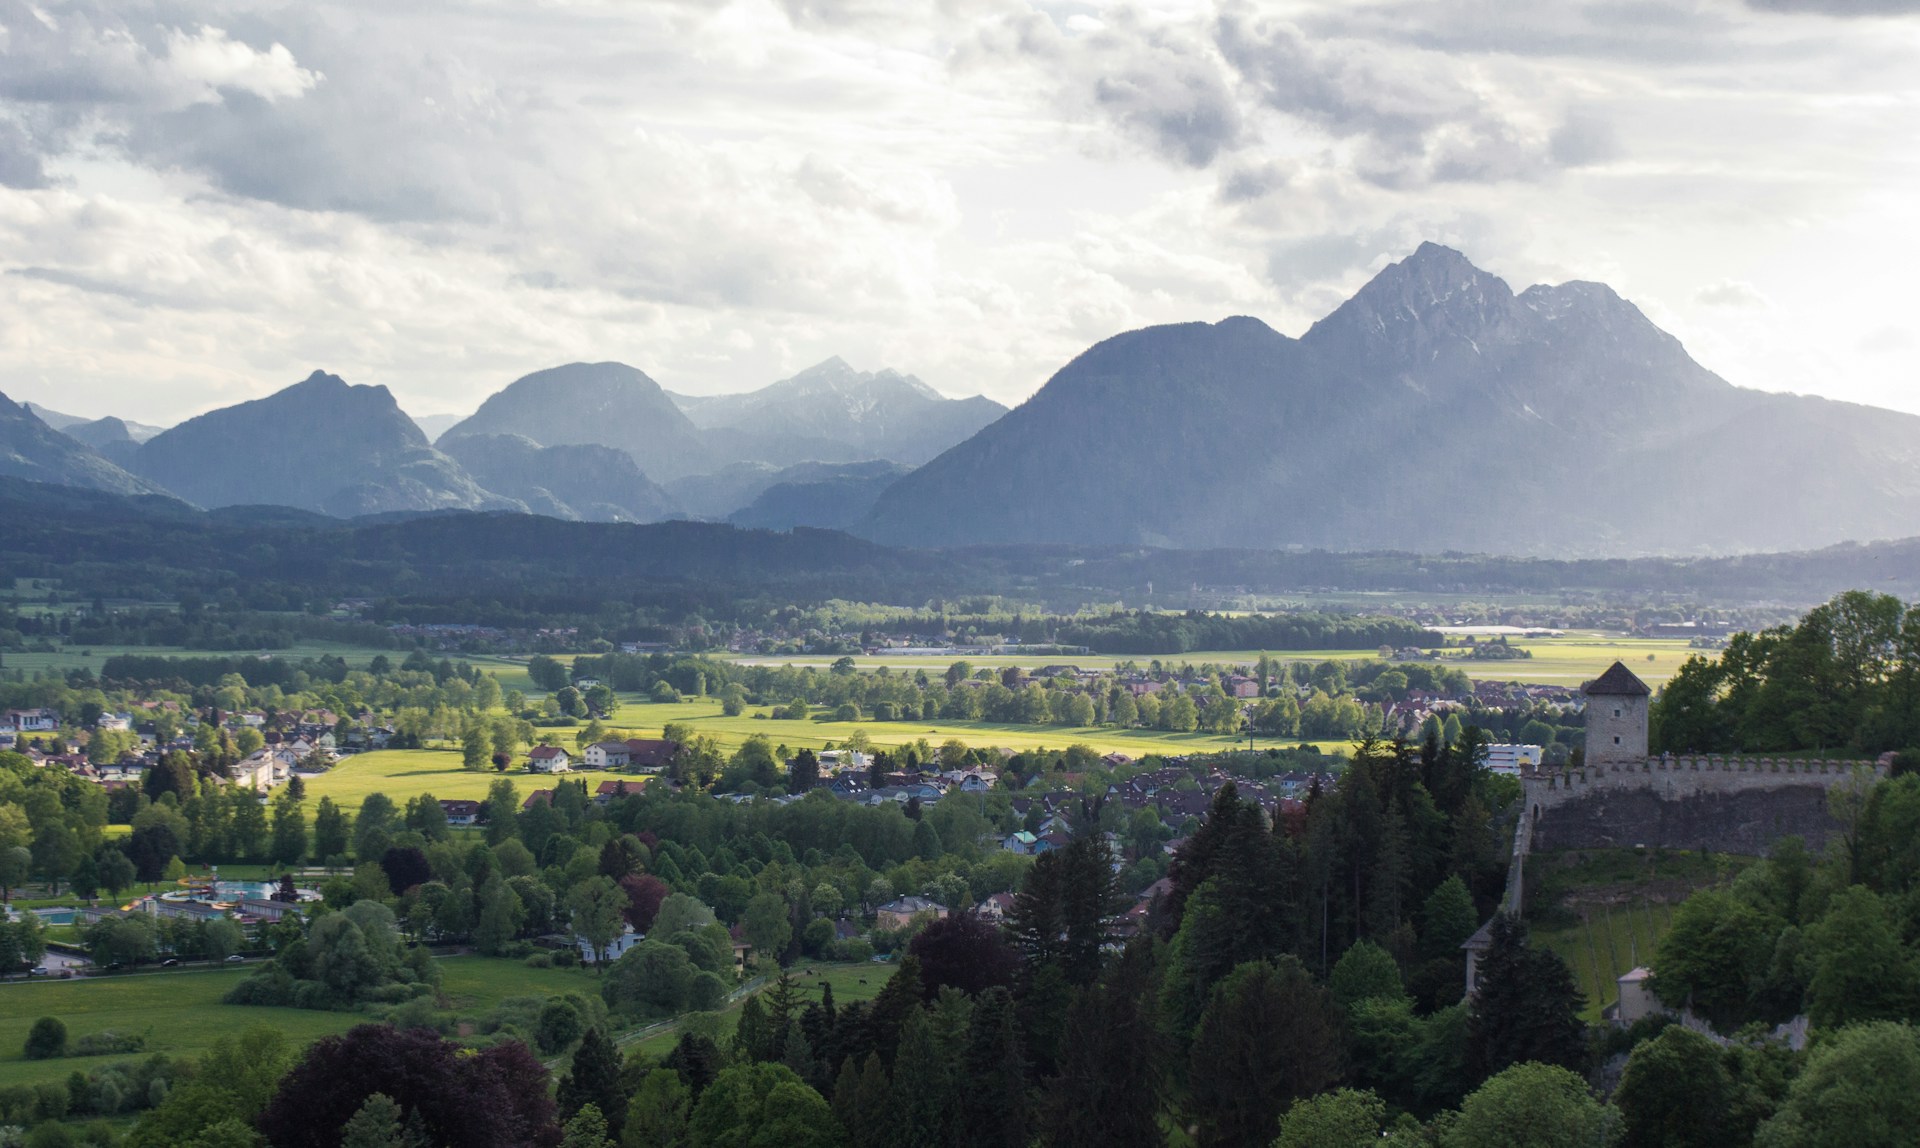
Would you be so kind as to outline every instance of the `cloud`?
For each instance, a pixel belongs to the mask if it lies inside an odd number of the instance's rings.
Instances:
[[[1910,350],[1916,346],[1916,339],[1912,330],[1904,327],[1886,326],[1877,329],[1862,337],[1858,342],[1859,349],[1870,354],[1880,355]]]
[[[1701,288],[1695,292],[1693,297],[1695,302],[1707,307],[1735,309],[1762,309],[1770,306],[1770,302],[1760,290],[1750,283],[1733,279],[1724,279]]]
[[[189,102],[214,102],[223,90],[245,92],[269,103],[299,97],[320,83],[320,75],[299,65],[286,47],[276,42],[263,52],[231,39],[225,30],[201,26],[191,35],[179,29],[168,29],[166,55],[157,69],[190,93]]]
[[[1745,0],[1748,6],[1758,11],[1777,13],[1807,13],[1838,17],[1901,16],[1920,14],[1920,0]]]

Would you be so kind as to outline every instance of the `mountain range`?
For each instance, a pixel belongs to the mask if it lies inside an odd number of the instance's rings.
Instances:
[[[1058,543],[1207,547],[1464,550],[1526,555],[1676,554],[1791,549],[1920,533],[1920,418],[1847,403],[1739,389],[1694,362],[1679,343],[1602,283],[1573,282],[1515,292],[1457,252],[1431,243],[1391,265],[1297,340],[1248,317],[1147,328],[1112,337],[1079,355],[1008,416],[890,486],[854,532],[885,543],[919,545]]]
[[[123,494],[169,493],[205,508],[269,503],[334,516],[477,509],[634,524],[687,515],[761,528],[837,528],[889,546],[1060,545],[1115,547],[1452,551],[1567,557],[1776,551],[1920,535],[1920,417],[1856,405],[1738,388],[1695,362],[1680,343],[1605,285],[1580,281],[1515,291],[1455,250],[1429,243],[1387,268],[1297,339],[1249,317],[1151,327],[1114,336],[1081,353],[1010,413],[988,399],[949,399],[897,370],[859,371],[836,357],[750,394],[699,397],[669,392],[640,369],[614,362],[568,364],[518,378],[430,442],[384,387],[354,386],[322,371],[270,397],[215,411],[161,432],[113,418],[83,420],[0,401],[0,474]]]
[[[751,515],[756,523],[783,529],[812,524],[848,525],[863,515],[886,483],[908,468],[890,457],[923,462],[1005,411],[987,399],[951,400],[896,371],[858,372],[837,358],[756,392],[699,399],[670,395],[642,371],[620,363],[577,363],[528,374],[490,397],[471,417],[408,418],[385,387],[352,386],[325,371],[265,398],[220,409],[165,430],[111,417],[91,419],[17,407],[0,424],[0,474],[127,492],[167,492],[204,507],[274,504],[337,516],[442,510],[530,512],[569,520],[652,522],[691,514],[717,519],[747,508],[773,486],[791,487]],[[685,505],[654,478],[685,484]],[[425,426],[444,428],[431,446]],[[700,423],[681,411],[682,404],[701,412]]]

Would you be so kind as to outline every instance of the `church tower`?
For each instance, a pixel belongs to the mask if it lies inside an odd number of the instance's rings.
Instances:
[[[1638,764],[1648,758],[1650,688],[1620,661],[1616,661],[1604,674],[1585,685],[1585,763],[1590,766],[1608,764]]]

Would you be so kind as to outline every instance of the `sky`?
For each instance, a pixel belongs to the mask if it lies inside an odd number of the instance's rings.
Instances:
[[[411,414],[463,413],[521,374],[567,361],[619,359],[676,391],[702,394],[755,389],[829,357],[914,373],[943,392],[1018,403],[1089,344],[1137,326],[1251,314],[1294,336],[1423,239],[1451,245],[1514,286],[1588,278],[1610,283],[1730,382],[1920,412],[1920,331],[1910,274],[1920,259],[1920,0],[1338,0],[1115,3],[1020,0],[479,0],[469,3],[0,0],[0,392],[68,413],[166,423],[289,386],[317,368],[391,389]]]

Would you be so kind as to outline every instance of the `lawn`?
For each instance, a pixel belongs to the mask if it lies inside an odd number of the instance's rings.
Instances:
[[[237,968],[144,974],[105,978],[19,981],[0,985],[0,1086],[64,1079],[69,1072],[155,1052],[191,1056],[203,1054],[217,1038],[263,1024],[278,1029],[299,1046],[370,1020],[364,1014],[222,1004],[221,997],[249,971]],[[517,960],[465,956],[441,958],[442,989],[454,1014],[477,1018],[508,997],[574,992],[597,996],[600,979],[590,971],[577,968],[534,969]],[[22,1059],[21,1050],[28,1030],[38,1017],[57,1016],[68,1026],[70,1039],[105,1030],[147,1035],[146,1050],[140,1054],[33,1061]]]
[[[800,987],[803,1002],[820,1000],[822,985],[831,984],[836,1006],[873,999],[898,967],[892,964],[866,962],[855,964],[801,964],[789,971]],[[629,1046],[656,1056],[665,1056],[679,1040],[679,1027],[676,1023],[649,1033],[645,1038]],[[719,1014],[715,1039],[724,1048],[737,1027],[743,998]]]
[[[264,1023],[302,1045],[327,1034],[342,1031],[365,1019],[357,1014],[223,1005],[220,998],[248,971],[239,968],[132,975],[112,978],[59,981],[38,980],[0,985],[0,1086],[62,1080],[72,1071],[159,1052],[175,1055],[201,1055],[219,1038]],[[146,1051],[135,1055],[24,1061],[21,1050],[28,1030],[38,1017],[56,1015],[67,1025],[70,1039],[106,1030],[147,1035]]]

